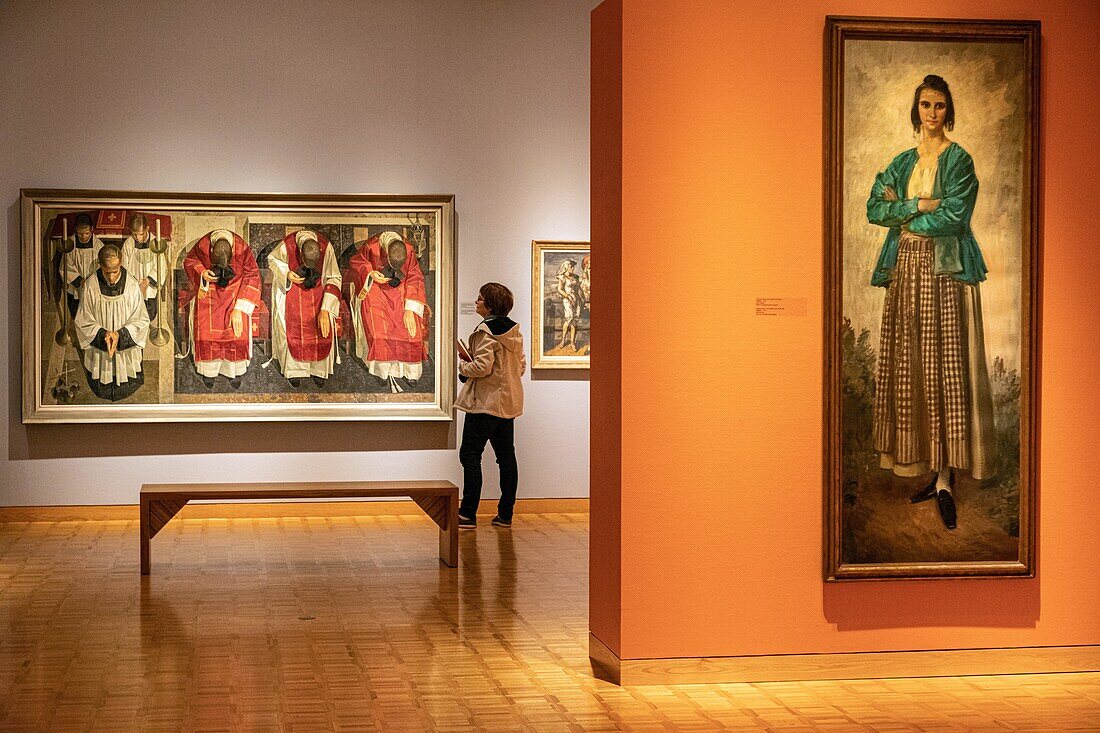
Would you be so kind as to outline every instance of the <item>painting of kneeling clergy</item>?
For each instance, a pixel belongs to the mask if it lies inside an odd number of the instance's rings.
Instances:
[[[143,383],[142,356],[148,334],[150,322],[144,299],[138,284],[122,265],[122,252],[116,244],[105,244],[98,252],[98,269],[85,282],[74,322],[82,355],[83,364],[89,386],[97,397],[113,401],[121,400],[133,394]]]
[[[395,231],[385,231],[370,238],[350,260],[349,265],[354,276],[356,297],[352,305],[352,320],[355,333],[354,351],[372,375],[389,381],[394,392],[399,391],[396,379],[404,379],[407,387],[415,387],[423,372],[423,363],[427,357],[427,324],[425,280],[414,246]]]
[[[71,317],[75,317],[80,301],[80,296],[84,282],[93,275],[98,266],[97,256],[104,243],[94,232],[90,215],[82,213],[75,218],[75,234],[69,245],[61,256],[59,270],[64,288],[66,305]]]
[[[287,235],[269,256],[268,262],[272,275],[272,345],[273,357],[292,386],[298,388],[302,378],[309,377],[321,387],[340,361],[339,350],[336,344],[340,305],[342,279],[334,249],[324,235],[308,230],[300,230]]]
[[[192,286],[188,291],[190,344],[195,368],[206,388],[212,388],[217,377],[227,378],[232,389],[240,389],[242,377],[248,369],[252,355],[252,315],[261,302],[261,277],[254,254],[242,237],[225,229],[220,229],[208,233],[199,239],[185,258],[184,270]]]
[[[455,387],[454,322],[454,205],[452,196],[241,194],[25,189],[21,191],[23,420],[27,423],[332,420],[452,420]]]

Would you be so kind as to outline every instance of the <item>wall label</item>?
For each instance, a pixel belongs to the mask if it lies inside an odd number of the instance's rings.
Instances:
[[[755,302],[755,316],[798,316],[803,317],[807,315],[807,298],[803,297],[756,297]]]

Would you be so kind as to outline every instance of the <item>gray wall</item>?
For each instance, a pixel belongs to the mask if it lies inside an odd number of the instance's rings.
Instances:
[[[21,372],[19,187],[39,187],[185,191],[454,193],[458,215],[458,294],[461,301],[472,301],[480,282],[496,280],[511,284],[518,298],[513,315],[530,335],[530,240],[588,238],[589,0],[478,2],[472,0],[317,3],[233,2],[28,2],[0,2],[0,231],[7,234],[6,298],[0,305],[3,383],[8,386],[7,420],[0,422],[6,452],[0,464],[0,505],[134,503],[141,482],[185,480],[328,480],[461,477],[455,445],[460,423],[291,423],[46,426],[21,425]],[[588,387],[586,373],[579,378],[526,378],[527,413],[516,423],[522,497],[588,496]],[[495,465],[486,457],[486,497],[497,496]],[[460,335],[476,326],[476,316],[458,316]]]

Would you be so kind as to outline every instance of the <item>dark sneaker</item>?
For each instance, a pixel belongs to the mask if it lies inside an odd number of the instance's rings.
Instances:
[[[458,520],[458,525],[459,529],[476,529],[476,519],[472,518],[468,518],[461,515],[459,515]]]
[[[510,528],[512,523],[512,519],[504,519],[497,515],[492,519],[491,524],[499,527]]]

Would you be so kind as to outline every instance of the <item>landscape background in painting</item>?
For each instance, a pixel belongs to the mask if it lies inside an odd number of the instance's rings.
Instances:
[[[1022,200],[1025,179],[1026,87],[1024,50],[1020,44],[963,42],[911,42],[849,39],[844,46],[843,174],[842,391],[842,463],[844,495],[841,562],[858,563],[1018,560],[1019,548],[1020,387],[1024,210],[1031,203]],[[960,521],[956,530],[946,531],[932,502],[910,506],[907,497],[924,485],[928,477],[902,479],[880,468],[871,442],[874,375],[884,290],[868,284],[887,229],[867,223],[866,203],[874,178],[898,154],[916,145],[909,116],[915,87],[930,73],[942,75],[950,86],[956,110],[955,129],[946,134],[973,156],[980,188],[971,225],[990,271],[981,286],[987,354],[991,371],[998,471],[994,478],[980,482],[963,478],[955,488]]]

